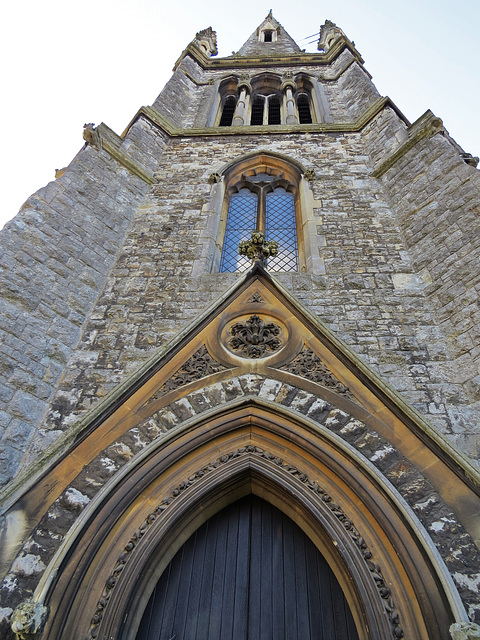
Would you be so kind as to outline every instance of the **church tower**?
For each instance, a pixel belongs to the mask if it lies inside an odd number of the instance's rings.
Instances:
[[[47,640],[392,640],[466,640],[480,637],[480,332],[480,245],[478,160],[461,149],[430,110],[411,124],[389,97],[380,96],[353,42],[330,20],[320,28],[317,54],[303,51],[270,12],[237,53],[218,59],[216,33],[210,28],[199,31],[177,60],[172,76],[152,106],[141,107],[120,136],[104,124],[84,126],[84,147],[54,181],[32,196],[0,234],[2,308],[0,390],[2,506],[0,536],[2,566],[0,637]]]

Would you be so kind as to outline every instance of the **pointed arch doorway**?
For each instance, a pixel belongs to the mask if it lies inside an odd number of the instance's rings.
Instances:
[[[350,609],[340,586],[328,564],[313,543],[293,520],[269,503],[254,495],[249,495],[223,509],[203,524],[181,547],[159,579],[144,613],[137,636],[137,640],[297,640],[359,640]]]

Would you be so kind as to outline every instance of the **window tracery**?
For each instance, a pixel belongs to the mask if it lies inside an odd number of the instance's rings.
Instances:
[[[247,270],[251,265],[250,261],[244,256],[239,255],[238,248],[241,241],[249,240],[253,230],[263,231],[266,241],[275,240],[279,246],[278,254],[268,259],[267,268],[272,272],[298,271],[297,226],[295,204],[294,186],[285,179],[283,172],[274,171],[270,168],[258,168],[248,173],[244,173],[239,181],[231,187],[220,268],[221,272],[241,272]]]

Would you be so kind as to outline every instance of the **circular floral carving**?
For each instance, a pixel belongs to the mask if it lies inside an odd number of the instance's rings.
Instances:
[[[280,327],[276,324],[272,322],[266,322],[257,315],[252,315],[249,319],[244,322],[236,322],[230,329],[231,338],[228,343],[230,347],[233,351],[238,351],[241,356],[254,359],[266,357],[271,353],[278,350],[282,345],[281,340],[277,337],[281,331]]]

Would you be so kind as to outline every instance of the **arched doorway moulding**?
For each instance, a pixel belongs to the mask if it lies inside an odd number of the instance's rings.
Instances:
[[[44,634],[49,640],[71,637],[72,629],[88,632],[85,624],[93,618],[100,594],[114,574],[120,558],[131,538],[163,500],[179,489],[181,496],[173,501],[165,518],[156,518],[141,544],[144,551],[127,559],[104,614],[109,635],[99,637],[134,638],[134,628],[127,625],[123,636],[117,626],[131,610],[141,611],[158,576],[188,536],[214,513],[243,495],[252,492],[269,501],[295,520],[326,557],[345,591],[357,623],[378,630],[378,634],[362,632],[361,638],[389,637],[384,628],[392,629],[371,569],[338,517],[298,478],[285,471],[283,464],[292,465],[327,492],[360,532],[392,591],[402,624],[412,638],[433,637],[448,638],[448,625],[457,615],[448,612],[455,608],[455,597],[451,595],[441,570],[433,566],[416,531],[412,530],[402,510],[405,505],[395,505],[373,470],[363,465],[334,434],[319,434],[306,419],[303,424],[267,406],[251,402],[171,434],[167,440],[153,446],[124,471],[121,478],[109,485],[83,515],[83,527],[61,561],[57,559],[58,577],[52,583],[47,600],[53,611]],[[201,469],[245,446],[257,447],[274,457],[268,460],[253,454],[224,465],[182,490],[182,486]],[[76,576],[76,588],[70,578]]]

